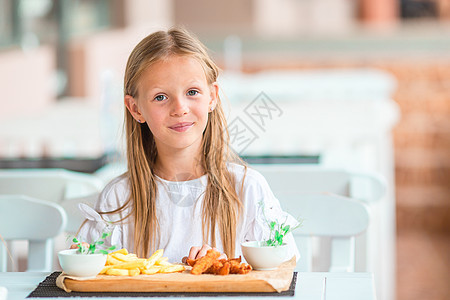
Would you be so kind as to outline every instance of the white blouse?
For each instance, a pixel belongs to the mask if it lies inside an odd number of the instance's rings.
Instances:
[[[157,184],[157,199],[156,206],[160,232],[159,242],[155,249],[164,249],[164,256],[168,257],[170,262],[180,262],[183,257],[188,255],[191,246],[203,246],[201,213],[203,197],[207,183],[207,174],[197,179],[179,182],[171,182],[158,177]],[[266,220],[278,219],[281,223],[287,219],[286,223],[293,226],[298,222],[290,215],[282,211],[280,204],[273,194],[265,178],[255,170],[247,168],[242,194],[243,212],[242,220],[237,227],[235,258],[242,255],[240,244],[245,241],[264,240],[268,238],[270,230]],[[104,231],[113,233],[105,240],[105,245],[116,245],[117,249],[126,248],[131,252],[135,252],[133,248],[133,218],[128,218],[118,223],[110,223],[119,220],[130,214],[131,208],[127,207],[122,212],[114,214],[103,214],[103,219],[95,213],[82,208],[82,212],[88,220],[79,233],[79,238],[84,241],[96,241]],[[129,194],[128,178],[123,175],[114,179],[108,184],[100,195],[95,206],[95,211],[111,211],[120,207],[127,201]],[[229,164],[229,169],[236,177],[236,191],[239,193],[244,175],[244,167],[236,164]],[[289,257],[296,256],[297,260],[301,258],[291,232],[283,239],[288,245],[288,251]],[[216,246],[222,253],[223,251],[220,235],[216,230]],[[265,208],[263,213],[261,203]]]

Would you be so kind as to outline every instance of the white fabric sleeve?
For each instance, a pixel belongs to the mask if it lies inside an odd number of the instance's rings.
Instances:
[[[120,223],[112,223],[121,219],[121,214],[106,214],[94,216],[81,209],[81,213],[85,216],[87,220],[78,233],[79,240],[85,242],[91,243],[101,238],[103,233],[112,233],[104,241],[104,249],[114,245],[118,249],[124,248],[124,243],[123,228]],[[94,208],[96,212],[105,212],[119,208],[124,201],[123,197],[125,196],[120,186],[110,184],[102,191],[97,200]]]
[[[109,223],[105,221],[91,220],[87,220],[80,230],[78,236],[79,240],[85,242],[92,243],[100,239],[103,233],[110,233],[112,234],[104,239],[104,244],[102,248],[108,248],[114,245],[118,249],[125,248],[122,244],[123,237],[121,226],[108,224]],[[106,219],[108,217],[103,217]]]
[[[248,184],[245,189],[244,193],[245,193],[247,213],[247,220],[248,220],[245,231],[244,240],[254,240],[258,241],[267,240],[270,234],[270,229],[269,225],[270,221],[276,220],[280,223],[285,223],[286,225],[295,226],[299,223],[297,220],[289,214],[283,211],[278,200],[274,195],[264,177],[256,171],[250,169],[248,176]],[[300,254],[297,247],[292,233],[288,233],[282,241],[288,245],[288,252],[289,258],[295,255],[297,261],[299,260]]]

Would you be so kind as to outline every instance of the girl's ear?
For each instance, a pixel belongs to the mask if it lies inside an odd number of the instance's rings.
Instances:
[[[211,99],[209,103],[209,111],[212,112],[216,106],[217,105],[219,89],[219,86],[217,82],[215,82],[211,84],[210,89],[210,97]]]
[[[129,95],[125,95],[124,100],[124,102],[128,110],[135,119],[140,123],[146,122],[143,116],[140,111],[136,101],[133,97]]]

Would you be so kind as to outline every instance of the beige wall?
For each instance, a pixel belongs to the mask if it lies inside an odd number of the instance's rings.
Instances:
[[[253,0],[231,0],[227,1],[219,0],[192,0],[188,1],[184,0],[174,0],[174,22],[178,25],[182,25],[187,27],[192,31],[199,33],[222,33],[224,32],[233,33],[233,31],[246,32],[253,30],[254,9],[255,5]]]
[[[124,10],[125,28],[107,31],[76,39],[70,42],[68,58],[69,60],[69,95],[75,97],[85,97],[88,101],[99,102],[102,96],[104,85],[102,78],[107,71],[114,76],[116,84],[121,85],[127,59],[134,46],[143,38],[147,35],[155,31],[168,28],[173,25],[172,10],[172,1],[158,0],[131,0],[124,2]]]
[[[345,33],[352,29],[357,25],[357,21],[356,17],[357,13],[357,1],[343,0],[305,0],[301,1],[293,0],[285,0],[281,1],[275,0],[257,0],[255,4],[254,26],[256,33],[262,36],[278,36],[291,37],[301,34],[303,35],[339,33]]]
[[[55,73],[55,66],[56,60],[54,51],[51,47],[45,46],[35,48],[24,51],[19,48],[2,52],[0,54],[0,89],[1,93],[0,97],[1,101],[0,118],[8,118],[15,114],[18,118],[29,113],[38,111],[50,104],[55,100],[55,95],[53,86]]]
[[[72,41],[69,47],[69,95],[76,97],[86,97],[88,101],[99,102],[102,95],[102,75],[105,71],[114,73],[117,78],[123,78],[124,71],[127,58],[133,47],[139,40],[141,35],[139,30],[116,30],[102,33]]]
[[[211,0],[207,1],[203,0],[174,0],[174,20],[176,24],[184,25],[196,32],[204,34],[219,34],[223,33],[232,34],[258,34],[262,36],[281,36],[292,37],[299,34],[330,33],[346,32],[357,24],[357,1],[345,0],[282,0],[233,0],[229,1]]]
[[[149,24],[157,25],[162,26],[168,26],[172,24],[173,16],[173,0],[124,0],[125,20],[125,25],[131,27]]]

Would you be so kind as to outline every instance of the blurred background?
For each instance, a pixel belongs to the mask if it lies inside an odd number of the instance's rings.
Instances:
[[[386,253],[380,256],[390,271],[376,277],[379,299],[449,299],[450,263],[450,1],[445,0],[192,0],[0,0],[0,168],[36,168],[59,167],[87,173],[97,172],[106,166],[122,159],[123,76],[127,57],[135,45],[149,33],[180,24],[197,35],[211,51],[212,56],[224,72],[219,78],[222,88],[222,99],[229,108],[229,123],[249,127],[248,144],[234,144],[241,155],[256,159],[291,159],[299,163],[324,165],[380,173],[388,183],[387,199],[381,212],[381,225],[393,233],[393,240],[386,236]],[[274,105],[276,113],[261,124],[251,118],[250,110],[259,101]]]

